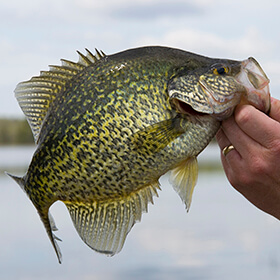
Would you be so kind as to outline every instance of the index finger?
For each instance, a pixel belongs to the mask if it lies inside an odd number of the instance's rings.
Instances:
[[[272,144],[276,138],[280,139],[280,122],[276,121],[262,112],[250,105],[243,105],[237,107],[235,113],[235,120],[241,130],[245,133],[255,141],[257,142],[262,146],[269,148],[274,145]],[[271,114],[275,117],[280,117],[280,110],[278,110],[272,106],[271,110]]]

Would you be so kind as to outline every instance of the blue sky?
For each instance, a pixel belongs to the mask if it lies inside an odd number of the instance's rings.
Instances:
[[[161,45],[175,47],[213,57],[220,57],[242,60],[253,55],[260,63],[271,80],[271,95],[280,98],[280,57],[279,53],[280,45],[280,19],[279,14],[280,4],[278,0],[257,1],[253,0],[243,1],[199,0],[195,1],[179,0],[166,1],[162,0],[121,0],[117,1],[109,0],[36,0],[10,0],[0,4],[0,57],[1,61],[0,74],[0,116],[19,117],[23,115],[15,100],[13,91],[18,83],[40,73],[40,70],[47,70],[49,64],[60,65],[60,58],[78,61],[76,50],[83,51],[85,47],[93,51],[95,47],[103,50],[106,54],[110,54],[134,47],[149,45]]]

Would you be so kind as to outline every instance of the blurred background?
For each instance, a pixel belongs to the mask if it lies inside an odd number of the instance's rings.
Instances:
[[[17,83],[39,74],[41,70],[47,70],[49,65],[60,65],[60,58],[78,61],[77,51],[100,49],[109,55],[126,49],[148,45],[160,45],[178,48],[208,56],[242,60],[252,56],[256,58],[271,80],[270,87],[272,96],[280,98],[280,28],[280,2],[276,0],[259,1],[221,0],[172,1],[156,0],[101,0],[31,0],[10,0],[0,2],[0,144],[0,255],[0,279],[180,279],[280,279],[280,226],[278,221],[258,210],[232,189],[226,179],[220,164],[218,147],[213,144],[199,157],[200,173],[190,212],[187,214],[180,200],[169,184],[166,176],[161,180],[162,190],[154,205],[149,207],[149,214],[143,214],[142,222],[133,228],[121,253],[111,259],[90,250],[78,237],[66,209],[62,203],[56,203],[51,210],[59,229],[58,236],[64,240],[61,246],[65,263],[59,265],[44,229],[34,208],[17,185],[4,174],[4,170],[21,175],[26,171],[35,147],[27,144],[32,142],[32,137],[13,93]]]
[[[280,3],[276,0],[259,1],[249,0],[245,1],[239,0],[199,0],[195,1],[181,0],[136,0],[132,1],[124,0],[115,1],[111,0],[50,0],[46,1],[20,0],[1,1],[0,8],[0,28],[1,32],[0,41],[1,74],[0,87],[0,116],[22,116],[13,95],[13,91],[18,82],[29,79],[35,75],[39,75],[39,70],[47,70],[50,64],[58,65],[61,58],[77,61],[76,49],[82,51],[86,48],[94,52],[94,47],[103,50],[107,55],[130,48],[148,45],[161,45],[179,48],[212,57],[219,57],[237,59],[244,59],[250,56],[254,56],[262,66],[271,80],[271,89],[272,95],[280,97],[280,87],[279,70],[280,66],[279,47],[280,43],[279,16]]]

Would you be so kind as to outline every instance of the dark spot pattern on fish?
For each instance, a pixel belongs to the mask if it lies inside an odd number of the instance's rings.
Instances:
[[[141,220],[142,212],[147,212],[148,203],[153,203],[153,197],[158,195],[160,176],[170,170],[174,188],[189,210],[197,175],[197,165],[196,156],[204,149],[214,136],[220,125],[220,119],[227,117],[240,101],[241,95],[250,92],[238,75],[250,69],[250,78],[257,86],[262,75],[256,76],[252,70],[261,66],[251,59],[248,67],[242,62],[209,58],[179,50],[161,47],[146,47],[129,50],[108,56],[98,50],[94,56],[88,49],[86,55],[79,53],[78,63],[62,60],[62,66],[51,66],[49,71],[42,71],[40,75],[18,85],[15,92],[18,101],[30,124],[35,140],[38,145],[26,175],[22,178],[11,175],[25,191],[38,211],[60,262],[61,254],[57,242],[58,238],[52,233],[57,230],[48,208],[57,200],[63,201],[68,209],[77,231],[86,244],[98,252],[113,255],[121,250],[127,235],[134,223]],[[226,67],[227,71],[213,71],[218,64]],[[261,69],[255,72],[261,74],[265,75]]]

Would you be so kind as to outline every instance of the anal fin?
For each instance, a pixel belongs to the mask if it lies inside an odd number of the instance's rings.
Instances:
[[[175,168],[171,171],[171,175],[170,179],[174,189],[179,195],[183,202],[185,203],[187,211],[189,211],[192,199],[193,191],[197,181],[198,173],[198,167],[197,158],[195,157],[192,157],[188,158],[182,162]]]
[[[112,256],[121,251],[127,235],[135,223],[136,222],[141,220],[142,212],[147,212],[147,206],[149,202],[153,203],[153,196],[157,194],[157,189],[159,189],[159,183],[155,183],[143,188],[125,197],[103,201],[97,201],[90,203],[77,203],[65,202],[77,231],[82,239],[88,246],[97,251]]]

